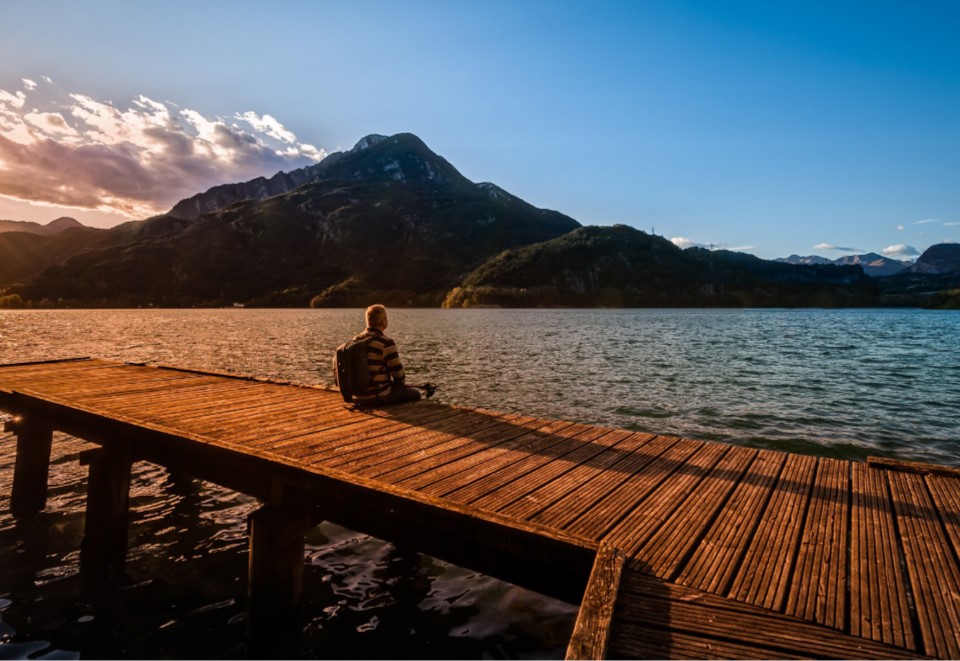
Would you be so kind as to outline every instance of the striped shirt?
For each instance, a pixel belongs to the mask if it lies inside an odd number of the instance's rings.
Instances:
[[[353,339],[363,341],[367,340],[367,351],[368,367],[371,383],[366,392],[354,396],[354,400],[367,401],[390,395],[393,383],[403,385],[405,378],[405,372],[400,361],[396,343],[377,329],[368,328],[362,333],[358,335]]]

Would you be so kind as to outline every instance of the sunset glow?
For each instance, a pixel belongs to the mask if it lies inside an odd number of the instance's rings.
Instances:
[[[313,163],[325,157],[325,151],[301,142],[276,119],[250,110],[230,118],[207,117],[198,112],[138,95],[125,105],[117,105],[75,92],[67,93],[54,83],[45,81],[42,86],[24,79],[22,89],[0,91],[0,197],[40,206],[108,212],[134,220],[165,212],[178,200],[220,183],[250,179]]]

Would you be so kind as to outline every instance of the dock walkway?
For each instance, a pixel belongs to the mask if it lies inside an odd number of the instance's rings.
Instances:
[[[267,618],[280,598],[297,599],[305,529],[325,519],[581,605],[569,657],[702,658],[960,658],[960,480],[955,471],[933,467],[859,463],[423,402],[370,411],[349,410],[332,390],[178,369],[90,360],[0,366],[0,409],[18,417],[8,427],[19,435],[11,508],[22,516],[43,508],[52,429],[75,435],[102,447],[80,457],[90,468],[87,523],[83,551],[88,565],[123,562],[130,463],[148,460],[257,497],[264,505],[251,520],[250,618]]]

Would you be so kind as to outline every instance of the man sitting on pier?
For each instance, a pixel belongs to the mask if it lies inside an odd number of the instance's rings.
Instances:
[[[353,339],[366,342],[370,385],[361,393],[354,395],[354,400],[361,406],[374,406],[419,400],[421,396],[418,390],[405,385],[405,374],[395,342],[384,334],[388,324],[387,310],[383,305],[375,304],[367,308],[365,315],[366,329]]]

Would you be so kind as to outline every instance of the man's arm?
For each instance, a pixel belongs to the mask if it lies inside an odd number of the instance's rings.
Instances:
[[[383,358],[388,370],[390,377],[395,383],[404,384],[405,378],[405,372],[399,357],[398,351],[394,340],[387,340],[384,349]]]

